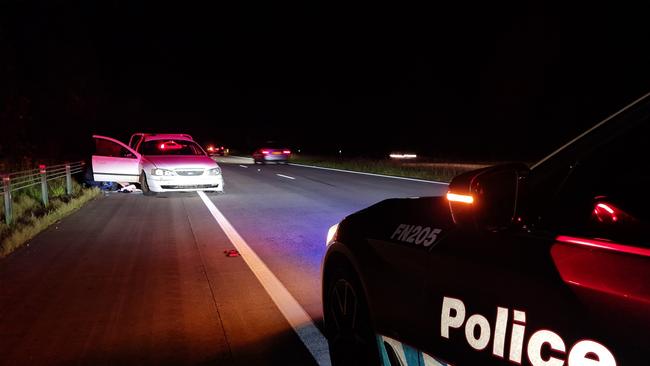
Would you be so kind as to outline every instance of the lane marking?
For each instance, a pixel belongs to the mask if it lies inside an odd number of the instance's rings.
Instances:
[[[295,180],[295,178],[293,177],[281,174],[276,174],[277,176],[293,180]]]
[[[248,166],[244,165],[240,165],[242,164],[238,165],[243,168],[248,168]]]
[[[393,176],[372,173],[362,172],[347,170],[332,168],[323,167],[307,165],[293,163],[289,163],[289,165],[308,168],[327,170],[333,171],[350,173],[364,175],[396,179],[412,181],[425,183],[436,184],[447,185],[450,183],[435,181],[427,180],[412,178]]]
[[[324,366],[331,365],[326,338],[314,324],[311,318],[302,307],[239,234],[203,191],[198,191],[197,193],[221,228],[237,250],[291,326],[319,365]]]

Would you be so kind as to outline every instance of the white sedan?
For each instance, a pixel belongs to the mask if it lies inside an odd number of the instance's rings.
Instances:
[[[175,134],[149,134],[142,139],[134,149],[123,143],[113,138],[97,135],[93,136],[96,148],[95,153],[92,157],[92,167],[94,180],[98,182],[120,182],[139,183],[144,194],[155,192],[180,191],[210,191],[223,192],[224,183],[220,168],[214,160],[210,158],[202,148],[187,135]]]

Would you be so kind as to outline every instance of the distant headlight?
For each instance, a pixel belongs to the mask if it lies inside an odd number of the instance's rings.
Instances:
[[[156,168],[157,169],[152,169],[152,173],[151,174],[155,176],[170,176],[174,175],[174,173],[173,171],[164,169]]]
[[[207,172],[208,175],[214,176],[219,175],[221,174],[221,170],[220,167],[216,167],[216,168],[209,169]]]
[[[326,244],[327,246],[331,245],[334,240],[336,240],[338,228],[339,224],[337,223],[329,228],[327,235]]]

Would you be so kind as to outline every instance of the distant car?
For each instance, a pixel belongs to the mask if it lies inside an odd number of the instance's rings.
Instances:
[[[650,198],[647,192],[650,181],[650,172],[646,167],[650,137],[650,93],[574,139],[531,167],[515,163],[489,167],[459,175],[451,181],[446,196],[386,200],[350,215],[329,230],[322,274],[322,298],[325,331],[333,365],[460,365],[585,366],[648,365],[648,346],[650,342]]]
[[[221,146],[211,144],[206,146],[206,150],[209,156],[224,156],[228,154],[229,150],[225,146]]]
[[[255,164],[259,163],[264,164],[268,162],[283,163],[287,163],[291,155],[291,149],[274,144],[266,144],[266,146],[258,149],[253,152],[252,156]]]
[[[92,157],[92,169],[95,182],[120,182],[139,183],[144,194],[150,194],[158,192],[179,191],[209,191],[224,192],[224,182],[219,165],[188,135],[180,134],[143,134],[140,138],[135,149],[113,138],[97,135],[93,135],[96,150]]]

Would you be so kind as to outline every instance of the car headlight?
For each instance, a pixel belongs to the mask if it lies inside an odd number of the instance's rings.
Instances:
[[[221,174],[221,170],[220,167],[216,167],[216,168],[209,169],[207,172],[208,175],[214,176],[219,175]]]
[[[332,242],[336,240],[337,238],[337,233],[339,224],[337,223],[329,228],[327,235],[326,244],[328,246],[332,244]]]
[[[151,174],[155,176],[170,176],[174,175],[174,172],[170,170],[165,169],[155,168],[154,170],[153,168]]]

